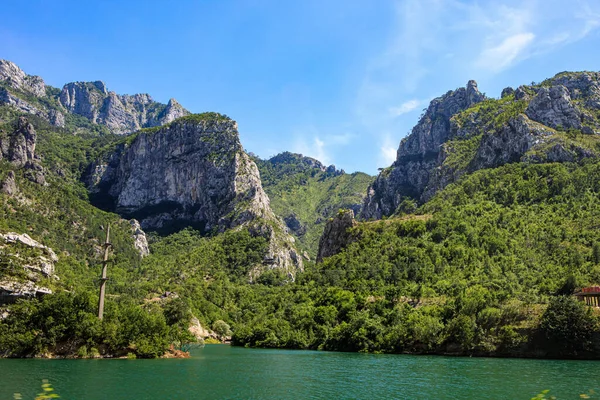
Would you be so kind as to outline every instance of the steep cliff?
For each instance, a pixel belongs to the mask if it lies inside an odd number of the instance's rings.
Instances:
[[[233,228],[246,227],[254,234],[266,237],[269,241],[269,251],[263,264],[282,268],[292,274],[303,266],[293,246],[293,238],[289,236],[283,224],[273,213],[269,205],[269,199],[263,190],[256,165],[244,151],[240,143],[236,122],[223,115],[215,113],[206,113],[181,118],[161,128],[143,130],[131,137],[104,161],[92,165],[86,178],[90,189],[98,202],[122,215],[138,219],[144,229],[171,231],[187,226],[193,226],[205,233],[221,232]]]
[[[12,165],[17,168],[24,168],[26,172],[25,176],[32,181],[42,185],[46,184],[42,166],[39,159],[35,153],[37,136],[33,125],[24,117],[20,117],[17,122],[16,126],[10,128],[11,131],[6,132],[0,129],[0,160],[6,160]],[[14,178],[13,183],[8,185],[14,186]]]
[[[47,94],[49,87],[47,87],[41,77],[28,75],[15,64],[9,61],[0,59],[0,105],[5,104],[10,106],[21,112],[35,115],[45,119],[55,126],[63,127],[65,124],[65,118],[60,106]]]
[[[426,111],[408,137],[401,141],[397,154],[397,158],[392,166],[382,171],[368,191],[361,214],[364,219],[379,218],[385,215],[391,215],[406,197],[419,198],[429,183],[431,171],[437,166],[440,146],[448,140],[452,134],[450,119],[453,115],[474,105],[484,100],[485,96],[479,92],[475,81],[469,81],[466,87],[451,91],[442,96],[431,101]]]
[[[598,156],[598,147],[590,141],[594,134],[600,133],[600,74],[592,72],[562,73],[537,85],[503,89],[501,99],[485,99],[472,80],[467,86],[433,100],[424,115],[408,137],[402,140],[398,152],[398,157],[392,166],[383,170],[369,189],[361,214],[362,219],[375,219],[394,214],[402,202],[408,199],[425,202],[441,189],[458,179],[463,174],[512,162],[568,162]]]
[[[19,89],[32,94],[35,96],[42,97],[46,95],[46,88],[43,79],[38,76],[34,76],[28,75],[24,72],[15,64],[6,60],[0,60],[0,81],[4,81],[10,86],[16,89]]]

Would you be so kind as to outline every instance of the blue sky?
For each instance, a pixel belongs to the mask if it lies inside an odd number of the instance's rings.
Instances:
[[[351,172],[358,170],[373,174],[393,161],[399,142],[416,122],[429,100],[474,79],[488,96],[498,97],[502,88],[542,80],[564,70],[600,70],[600,0],[459,1],[455,0],[292,0],[134,1],[56,1],[7,0],[1,5],[4,17],[0,23],[0,57],[17,63],[28,73],[42,76],[48,84],[59,87],[70,81],[104,80],[109,89],[121,94],[148,93],[163,103],[173,97],[192,112],[219,111],[238,121],[243,147],[265,158],[286,150],[302,153]]]

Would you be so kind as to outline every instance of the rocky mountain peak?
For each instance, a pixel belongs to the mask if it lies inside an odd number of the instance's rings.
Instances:
[[[466,94],[468,107],[479,102],[483,100],[486,97],[481,93],[480,93],[478,89],[477,82],[474,80],[469,80],[466,87]]]
[[[34,94],[36,96],[41,97],[46,95],[44,80],[38,76],[34,76],[28,75],[15,64],[6,60],[0,60],[0,81],[4,82],[13,88]]]
[[[128,134],[143,128],[153,127],[163,125],[173,121],[178,118],[190,114],[178,102],[171,98],[167,105],[154,101],[149,94],[120,95],[109,90],[107,86],[103,81],[82,82],[73,82],[65,84],[59,93],[52,87],[46,95],[46,85],[40,77],[28,75],[15,64],[6,60],[0,60],[0,104],[6,104],[24,113],[33,114],[45,119],[55,126],[65,127],[65,113],[77,114],[86,118],[95,124],[107,126],[111,132],[118,134]]]
[[[398,158],[390,168],[384,169],[370,188],[361,213],[362,218],[377,218],[393,214],[407,197],[422,202],[426,201],[442,188],[459,178],[462,174],[484,168],[496,167],[509,162],[571,162],[600,155],[585,139],[579,140],[577,135],[600,134],[600,72],[563,72],[539,84],[519,86],[516,90],[504,88],[500,99],[487,99],[478,90],[475,81],[469,81],[466,87],[451,91],[431,102],[428,108],[408,137],[403,140],[398,151]],[[571,135],[565,137],[564,130]]]
[[[458,113],[486,99],[478,89],[477,84],[474,80],[470,80],[465,87],[458,88],[432,100],[427,109],[409,135],[401,141],[397,154],[397,159],[391,167],[383,171],[369,189],[360,217],[367,219],[378,218],[393,213],[405,197],[419,197],[428,185],[431,171],[435,165],[443,143],[449,140],[452,134],[451,118]]]
[[[475,104],[484,100],[485,96],[478,90],[477,84],[474,80],[470,80],[466,86],[446,93],[446,94],[431,101],[427,109],[417,124],[412,130],[411,134],[402,141],[399,148],[397,162],[404,157],[411,157],[417,155],[425,155],[432,152],[437,154],[440,145],[448,139],[450,132],[450,118],[459,112],[466,109]]]
[[[190,113],[172,98],[167,105],[165,105],[154,101],[149,94],[120,95],[108,90],[105,84],[101,81],[93,82],[75,82],[66,84],[63,88],[59,98],[60,102],[68,111],[88,118],[91,122],[107,126],[114,133],[121,134],[130,133],[145,128],[163,125]]]

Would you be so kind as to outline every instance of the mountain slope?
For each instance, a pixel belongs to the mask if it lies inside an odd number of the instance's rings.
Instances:
[[[254,159],[259,169],[264,188],[270,198],[273,211],[284,220],[290,232],[296,239],[300,247],[307,252],[311,259],[316,257],[319,238],[322,233],[325,222],[343,208],[349,208],[358,211],[365,195],[367,187],[372,181],[373,177],[359,172],[347,175],[344,171],[336,170],[334,166],[327,167],[315,159],[288,152],[284,152],[268,160]]]

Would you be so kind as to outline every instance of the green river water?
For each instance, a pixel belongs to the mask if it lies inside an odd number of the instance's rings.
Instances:
[[[76,360],[0,359],[0,399],[12,399],[15,392],[21,393],[24,399],[33,399],[39,391],[42,379],[48,379],[62,399],[390,399],[529,399],[546,388],[560,399],[578,399],[580,393],[600,389],[600,361],[583,361],[508,359],[366,354],[252,349],[238,348],[225,345],[208,345],[203,349],[194,351],[190,359],[127,360]]]

